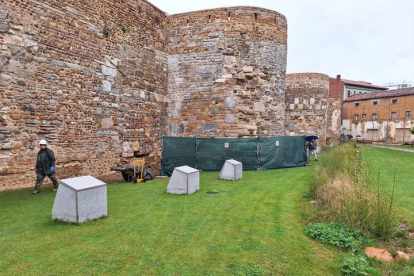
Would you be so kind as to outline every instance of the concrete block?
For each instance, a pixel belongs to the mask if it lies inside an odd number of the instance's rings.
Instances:
[[[243,169],[242,167],[242,163],[233,159],[229,159],[231,160],[226,160],[226,161],[223,166],[219,175],[219,178],[223,180],[237,180],[242,179],[242,173]]]
[[[199,171],[195,169],[188,166],[175,167],[167,188],[167,193],[174,194],[192,194],[200,189],[199,178]]]
[[[84,176],[60,180],[60,183],[53,207],[52,214],[52,219],[75,223],[82,223],[91,220],[107,216],[107,188],[105,183],[91,176]]]

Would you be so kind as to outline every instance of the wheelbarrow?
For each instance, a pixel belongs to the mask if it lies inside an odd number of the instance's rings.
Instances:
[[[134,159],[133,161],[133,165],[126,165],[119,167],[113,167],[109,170],[114,171],[116,171],[121,172],[123,179],[127,182],[137,183],[142,182],[153,179],[153,175],[148,171],[148,167],[145,164],[145,159],[139,160]]]

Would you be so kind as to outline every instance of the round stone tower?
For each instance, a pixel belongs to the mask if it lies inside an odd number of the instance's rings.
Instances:
[[[169,54],[168,63],[168,83],[167,87],[169,100],[168,117],[170,135],[179,136],[218,137],[238,137],[282,135],[284,131],[285,104],[284,99],[287,47],[287,22],[285,17],[279,13],[265,9],[249,7],[232,7],[186,13],[168,16],[168,39],[166,50]]]

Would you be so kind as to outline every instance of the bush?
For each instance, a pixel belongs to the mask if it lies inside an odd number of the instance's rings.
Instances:
[[[353,247],[355,240],[361,237],[358,232],[353,230],[348,229],[345,224],[341,223],[332,222],[330,223],[316,223],[310,224],[305,228],[305,232],[308,236],[318,240],[325,244],[330,244],[338,247],[347,248]]]

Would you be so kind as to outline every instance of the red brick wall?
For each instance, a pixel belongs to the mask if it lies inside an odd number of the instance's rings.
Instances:
[[[344,83],[339,80],[336,78],[330,78],[329,81],[329,98],[333,98],[342,102],[343,100]]]

